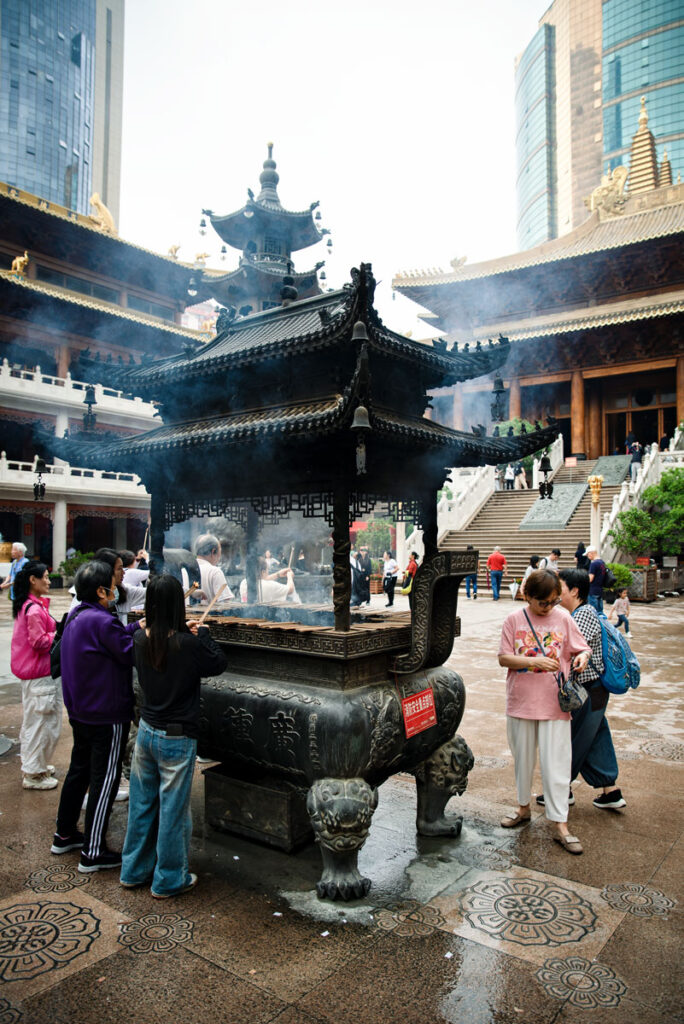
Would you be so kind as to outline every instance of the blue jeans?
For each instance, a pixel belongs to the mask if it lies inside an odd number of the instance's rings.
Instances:
[[[503,570],[490,570],[491,584],[494,601],[499,599],[501,585],[503,574]]]
[[[603,613],[603,601],[602,596],[597,595],[589,594],[587,599],[589,604],[599,613]]]
[[[146,883],[152,880],[151,890],[159,895],[175,893],[189,884],[188,853],[192,827],[190,800],[197,745],[197,740],[184,736],[167,736],[165,731],[153,728],[141,718],[131,768],[128,824],[122,857],[121,881],[129,885]]]
[[[571,781],[580,773],[587,783],[594,788],[614,786],[618,776],[618,766],[609,725],[605,718],[605,707],[595,711],[591,709],[591,701],[589,698],[581,707],[572,713],[571,729],[572,743],[572,756]]]
[[[628,617],[623,614],[619,614],[617,618],[616,626],[619,630],[620,625],[624,624],[625,629],[625,633],[630,633],[630,628],[629,621]]]
[[[467,598],[470,598],[471,584],[472,586],[473,592],[476,596],[477,592],[477,574],[470,574],[465,577],[465,582],[466,592]]]

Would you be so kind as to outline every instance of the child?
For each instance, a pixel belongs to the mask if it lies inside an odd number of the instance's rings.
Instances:
[[[623,588],[619,593],[619,597],[615,601],[608,617],[611,620],[615,614],[617,617],[616,627],[619,628],[624,622],[625,634],[628,638],[632,638],[629,621],[630,605],[627,588]]]

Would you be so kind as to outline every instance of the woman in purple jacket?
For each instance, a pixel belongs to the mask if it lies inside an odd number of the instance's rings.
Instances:
[[[63,785],[51,851],[54,855],[81,848],[79,872],[88,873],[121,865],[121,855],[107,849],[105,840],[111,808],[119,785],[122,760],[134,707],[132,684],[133,634],[141,627],[139,622],[125,627],[115,614],[115,582],[111,566],[94,560],[80,568],[75,578],[76,594],[81,603],[71,614],[65,626],[60,649],[63,695],[73,733],[73,746],[70,766]],[[83,834],[76,828],[86,790],[88,794]]]

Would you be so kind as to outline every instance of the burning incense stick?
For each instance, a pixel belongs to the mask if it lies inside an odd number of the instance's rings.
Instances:
[[[204,622],[212,608],[226,587],[228,583],[224,583],[218,590],[202,616],[199,621],[200,626]]]

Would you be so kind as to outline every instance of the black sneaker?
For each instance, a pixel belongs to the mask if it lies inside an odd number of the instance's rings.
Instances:
[[[604,793],[593,800],[594,806],[601,809],[618,809],[626,806],[626,802],[619,788],[609,793]]]
[[[545,806],[545,801],[543,793],[536,796],[536,803],[541,806]],[[575,799],[571,789],[570,788],[568,802],[570,806],[575,805]]]
[[[97,857],[91,858],[82,853],[78,867],[79,873],[90,873],[102,870],[120,867],[122,862],[121,854],[110,851],[106,851]]]
[[[61,836],[57,833],[54,834],[50,853],[58,855],[74,850],[82,848],[84,843],[84,834],[78,830],[67,836]]]

